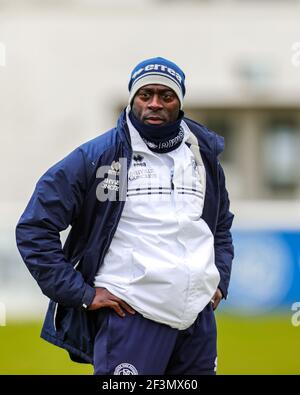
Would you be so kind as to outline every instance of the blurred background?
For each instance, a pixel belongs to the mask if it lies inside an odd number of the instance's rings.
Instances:
[[[221,158],[227,177],[227,187],[230,193],[232,210],[235,214],[233,233],[236,253],[228,299],[217,311],[219,374],[300,374],[300,171],[300,1],[293,0],[13,0],[0,0],[0,161],[1,165],[0,226],[0,374],[91,374],[93,368],[70,362],[67,353],[39,339],[41,325],[48,302],[23,264],[15,245],[15,226],[33,191],[36,181],[47,169],[77,146],[114,126],[120,110],[127,104],[127,85],[131,69],[143,59],[160,55],[174,61],[186,72],[187,90],[184,108],[186,114],[225,137],[226,149]]]

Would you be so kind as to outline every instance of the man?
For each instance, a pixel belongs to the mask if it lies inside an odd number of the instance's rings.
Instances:
[[[129,105],[122,113],[115,128],[82,145],[47,171],[40,179],[28,205],[17,226],[17,244],[24,261],[43,292],[51,299],[41,336],[46,340],[66,349],[74,361],[93,363],[95,374],[214,374],[216,369],[216,327],[214,313],[222,297],[226,298],[230,277],[233,249],[230,231],[233,216],[230,212],[223,171],[217,158],[223,147],[223,139],[203,126],[184,117],[182,109],[185,90],[185,75],[177,65],[163,58],[154,58],[140,62],[132,72],[129,84]],[[60,243],[59,233],[70,225],[72,226],[63,249]]]

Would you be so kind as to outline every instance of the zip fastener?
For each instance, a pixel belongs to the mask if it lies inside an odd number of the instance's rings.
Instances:
[[[57,331],[56,322],[56,317],[57,313],[58,303],[55,303],[55,306],[53,318],[53,323],[55,331]]]
[[[109,234],[108,240],[106,245],[103,250],[100,261],[99,266],[100,267],[103,261],[103,259],[111,243],[111,241],[117,228],[118,224],[120,219],[125,205],[125,201],[122,201],[121,203],[121,207],[120,212],[118,215],[117,220],[115,225],[111,230]],[[128,178],[129,170],[132,159],[132,150],[131,150],[129,159],[127,163],[127,186],[128,184]]]
[[[56,322],[56,318],[58,306],[58,303],[55,303],[55,305],[53,317],[53,324],[55,331],[57,331]],[[73,267],[75,271],[80,261],[80,258],[74,266]]]
[[[174,171],[175,170],[171,169],[171,190],[174,191],[174,182],[173,184]]]
[[[76,269],[79,264],[81,259],[80,258],[74,266],[73,267],[75,271]]]
[[[173,180],[174,178],[174,168],[172,168],[170,174],[171,172],[171,179],[170,177],[171,185],[171,192],[170,197],[171,195],[171,200],[173,208],[175,211],[176,213],[176,209],[175,194],[175,188]]]
[[[215,171],[215,175],[217,182],[218,195],[217,208],[217,215],[215,221],[213,234],[215,237],[218,221],[218,219],[220,207],[220,188],[219,169],[219,161],[217,157],[217,138],[215,138],[214,151],[214,152],[216,159],[216,164],[214,169]]]

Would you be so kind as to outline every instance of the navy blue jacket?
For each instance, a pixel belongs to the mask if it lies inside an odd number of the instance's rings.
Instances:
[[[96,177],[99,166],[109,166],[120,158],[126,158],[129,167],[132,154],[129,131],[124,110],[118,121],[117,127],[80,146],[46,172],[39,180],[28,204],[17,225],[16,232],[17,246],[27,267],[45,295],[51,300],[41,334],[42,338],[67,350],[74,361],[93,363],[93,342],[99,324],[96,312],[81,309],[83,304],[90,305],[95,295],[93,284],[94,278],[102,263],[118,225],[125,202],[120,200],[100,202],[96,197],[97,186],[103,179]],[[197,137],[206,171],[206,194],[202,217],[206,222],[214,235],[215,245],[215,263],[220,273],[220,288],[225,298],[229,284],[233,255],[233,248],[230,230],[233,218],[229,210],[229,202],[223,170],[218,160],[218,155],[223,149],[223,138],[210,131],[204,126],[185,118],[186,122],[193,134]],[[72,228],[62,249],[59,232],[66,230],[70,224]]]

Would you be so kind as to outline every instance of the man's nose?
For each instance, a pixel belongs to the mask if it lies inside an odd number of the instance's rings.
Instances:
[[[161,100],[158,94],[154,94],[148,104],[148,107],[153,110],[163,109],[161,108],[163,108]]]

